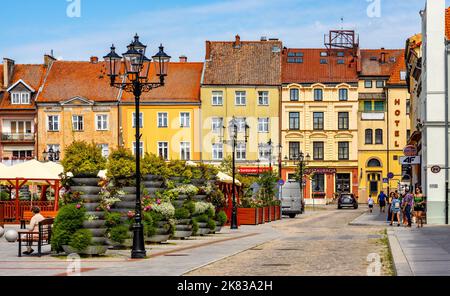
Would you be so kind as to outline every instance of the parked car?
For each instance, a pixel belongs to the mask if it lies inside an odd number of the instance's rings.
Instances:
[[[282,209],[282,215],[286,215],[295,219],[296,215],[304,213],[305,205],[303,197],[300,193],[300,186],[299,182],[295,181],[288,181],[283,185],[281,193]]]
[[[353,207],[354,209],[358,209],[358,201],[354,194],[352,193],[342,193],[339,195],[338,202],[338,209],[341,209],[345,207]]]

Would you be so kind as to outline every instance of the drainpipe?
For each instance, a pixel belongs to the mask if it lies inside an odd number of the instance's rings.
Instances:
[[[449,74],[448,76],[449,66],[448,68],[450,50],[449,46],[450,44],[448,40],[446,40],[445,61],[445,120],[445,180],[446,184],[445,189],[446,190],[445,195],[445,222],[447,226],[449,223],[449,170],[448,172],[449,164],[449,133],[448,135],[449,129],[448,123],[449,119]]]

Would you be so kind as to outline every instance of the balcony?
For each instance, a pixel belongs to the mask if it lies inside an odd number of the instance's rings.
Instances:
[[[361,120],[379,120],[381,121],[385,119],[385,112],[361,112]]]
[[[1,141],[4,142],[26,142],[30,143],[35,141],[35,135],[32,133],[1,133]]]

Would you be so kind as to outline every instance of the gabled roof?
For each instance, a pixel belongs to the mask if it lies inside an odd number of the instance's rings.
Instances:
[[[49,72],[49,74],[44,84],[43,90],[37,99],[37,103],[52,103],[63,102],[76,97],[82,97],[88,100],[96,102],[113,102],[118,101],[118,96],[119,90],[110,86],[110,81],[106,73],[106,67],[104,62],[93,63],[89,62],[58,61],[54,61]]]
[[[404,53],[404,49],[361,49],[361,53],[360,57],[361,61],[361,76],[385,76],[387,77],[391,75],[393,68],[397,63],[398,59],[403,58]],[[381,60],[384,52],[384,62]]]
[[[402,56],[398,58],[397,62],[393,68],[389,79],[387,83],[387,84],[392,85],[399,85],[407,87],[406,77],[405,80],[401,80],[401,72],[405,72],[405,76],[406,74],[406,69],[405,58],[402,54]]]
[[[21,84],[25,86],[30,92],[35,92],[34,88],[33,88],[26,83],[26,82],[21,79],[18,80],[5,91],[9,92],[14,89],[17,85]]]
[[[281,58],[282,42],[277,40],[259,41],[240,41],[240,37],[236,35],[236,41],[231,42],[213,41],[206,41],[206,53],[205,72],[203,82],[204,85],[265,85],[272,86],[281,84]]]
[[[200,83],[203,67],[203,63],[199,62],[195,63],[172,62],[168,64],[168,75],[166,78],[164,86],[154,89],[149,92],[143,93],[141,97],[141,102],[156,103],[164,104],[165,103],[200,103]],[[130,93],[123,92],[122,99],[123,102],[134,102],[134,96]],[[155,72],[155,68],[152,63],[149,75],[151,81],[158,81]]]
[[[304,48],[302,49],[288,49],[284,51],[282,61],[283,68],[282,75],[282,83],[353,83],[358,81],[358,77],[355,60],[352,53],[352,50],[347,50],[333,49],[328,51],[326,48],[319,49],[309,48]],[[288,63],[289,55],[296,55],[297,54],[303,59],[303,63]],[[344,53],[344,56],[338,56],[338,52]],[[321,56],[321,53],[327,53],[327,56]],[[326,60],[326,63],[321,63],[321,60]]]

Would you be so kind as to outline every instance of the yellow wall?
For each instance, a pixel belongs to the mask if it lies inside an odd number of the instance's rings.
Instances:
[[[159,106],[155,105],[140,105],[140,111],[143,115],[143,127],[141,130],[142,137],[140,141],[144,143],[144,152],[158,154],[158,142],[168,142],[169,154],[169,160],[173,160],[180,159],[180,142],[190,142],[191,154],[191,160],[200,160],[199,138],[197,134],[199,121],[199,107],[194,105]],[[133,127],[133,113],[136,111],[134,105],[121,105],[123,136],[123,143],[126,148],[132,149],[135,138],[135,130]],[[168,128],[163,128],[158,127],[158,112],[168,112]],[[180,127],[180,112],[190,112],[190,127]]]
[[[205,161],[212,161],[212,143],[221,143],[220,137],[216,134],[212,133],[212,118],[217,117],[221,117],[226,128],[224,135],[224,139],[229,139],[228,132],[228,124],[232,117],[245,117],[250,128],[249,133],[250,136],[247,145],[247,161],[241,161],[241,163],[248,163],[254,165],[258,157],[258,144],[262,143],[266,143],[271,139],[273,143],[273,158],[278,160],[279,128],[279,88],[275,86],[245,87],[209,86],[202,86],[201,91],[202,109],[201,107],[202,153],[202,159]],[[223,106],[212,106],[212,91],[223,91]],[[246,91],[246,106],[235,106],[235,91]],[[258,118],[269,118],[269,133],[258,133]],[[258,105],[258,91],[269,91],[269,106],[264,106]],[[223,145],[224,158],[231,155],[232,149],[231,145]],[[243,134],[240,134],[238,140],[244,140]],[[262,161],[261,165],[265,165]]]

